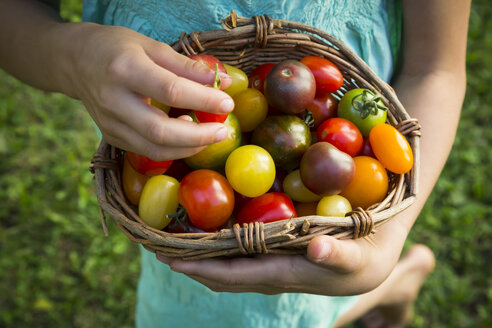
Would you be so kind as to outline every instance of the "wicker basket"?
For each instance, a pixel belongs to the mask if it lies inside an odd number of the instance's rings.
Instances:
[[[185,54],[206,53],[215,56],[225,63],[241,68],[248,74],[256,67],[264,63],[281,61],[285,59],[300,59],[308,55],[325,57],[337,65],[344,75],[344,86],[334,95],[339,98],[351,88],[364,87],[380,94],[388,109],[388,123],[396,127],[409,141],[414,154],[414,166],[410,172],[403,175],[389,174],[390,184],[388,193],[383,201],[365,210],[358,208],[343,218],[335,217],[309,216],[268,223],[250,223],[213,233],[170,233],[150,228],[136,215],[136,209],[127,202],[122,191],[120,173],[122,151],[102,141],[98,150],[94,156],[91,168],[94,172],[101,217],[105,234],[107,230],[104,212],[109,214],[122,231],[134,242],[142,244],[148,251],[185,259],[197,259],[222,256],[237,256],[243,254],[272,253],[277,254],[302,254],[313,237],[326,234],[341,238],[370,238],[377,227],[408,207],[414,202],[418,191],[419,151],[420,128],[416,119],[410,118],[399,101],[392,88],[383,81],[355,54],[334,37],[313,27],[290,21],[272,19],[267,15],[250,18],[239,17],[233,12],[221,22],[224,29],[205,32],[183,33],[178,40],[171,45],[176,51]]]

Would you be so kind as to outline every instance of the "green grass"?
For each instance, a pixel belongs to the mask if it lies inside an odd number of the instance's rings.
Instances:
[[[80,103],[58,94],[49,94],[30,88],[0,71],[0,327],[133,327],[136,284],[139,272],[138,249],[110,222],[109,238],[104,237],[98,215],[94,185],[88,166],[98,142],[90,118]],[[454,149],[435,189],[411,234],[408,243],[425,243],[433,249],[437,258],[437,269],[424,286],[417,303],[412,327],[492,327],[492,284],[490,280],[492,252],[492,191],[490,187],[492,167],[492,137],[490,107],[492,103],[492,7],[487,0],[474,0],[470,25],[468,58],[468,89]],[[65,0],[62,9],[63,16],[77,21],[80,16],[80,1]]]

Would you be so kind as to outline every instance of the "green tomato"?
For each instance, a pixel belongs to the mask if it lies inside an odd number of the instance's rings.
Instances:
[[[367,89],[352,89],[345,94],[341,99],[338,105],[338,117],[340,117],[348,120],[355,124],[362,134],[363,136],[367,137],[374,126],[385,123],[387,116],[387,108],[382,101],[380,96]]]
[[[142,191],[139,202],[139,216],[149,226],[156,229],[162,229],[170,223],[171,219],[167,216],[176,212],[178,205],[178,191],[180,183],[175,178],[164,175],[158,175],[150,178],[145,185]]]
[[[228,128],[228,137],[224,140],[215,144],[211,144],[198,153],[189,157],[184,159],[185,163],[193,169],[220,169],[224,167],[227,158],[232,151],[241,145],[242,135],[239,122],[237,118],[233,113],[229,113],[224,125]],[[192,113],[192,118],[195,118]]]
[[[230,65],[226,64],[223,65],[226,69],[227,74],[231,77],[232,81],[231,85],[226,89],[224,91],[232,97],[241,91],[242,91],[248,88],[249,82],[247,75],[240,69]]]
[[[316,211],[316,215],[325,216],[343,217],[349,212],[353,210],[350,203],[345,197],[338,195],[333,195],[331,196],[327,196],[322,198],[318,203]]]
[[[257,197],[267,192],[273,184],[276,172],[275,168],[275,164],[270,154],[264,149],[255,145],[245,145],[234,150],[229,156],[225,165],[225,170],[226,176],[233,189],[244,196],[251,197]]]
[[[302,182],[300,175],[300,171],[298,169],[289,173],[285,178],[283,182],[283,190],[292,200],[300,202],[312,202],[320,200],[322,196],[315,194],[308,189]]]

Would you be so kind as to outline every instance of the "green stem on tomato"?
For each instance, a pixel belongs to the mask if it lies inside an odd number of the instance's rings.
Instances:
[[[220,89],[221,85],[221,79],[219,73],[218,63],[215,63],[215,74],[213,88]]]
[[[355,96],[352,100],[352,105],[354,109],[360,112],[362,118],[364,119],[371,115],[377,115],[379,110],[386,110],[388,109],[385,105],[381,103],[381,95],[376,95],[369,90],[365,89],[362,93]]]

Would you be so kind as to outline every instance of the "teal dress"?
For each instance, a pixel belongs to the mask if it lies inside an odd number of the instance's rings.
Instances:
[[[177,39],[181,32],[203,31],[220,28],[220,19],[234,9],[239,15],[249,17],[256,15],[268,14],[272,17],[302,22],[329,32],[354,50],[383,80],[390,81],[399,47],[400,10],[398,1],[384,0],[354,1],[346,0],[203,0],[192,1],[180,0],[84,0],[83,20],[108,25],[125,26],[159,41],[169,43]],[[338,317],[349,309],[358,297],[332,297],[295,293],[287,293],[272,296],[254,293],[217,293],[182,274],[171,271],[168,266],[156,260],[154,255],[141,248],[142,271],[138,287],[136,323],[138,328],[166,327],[330,327]]]

